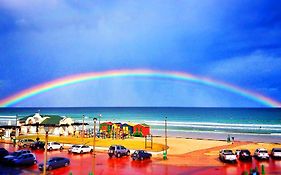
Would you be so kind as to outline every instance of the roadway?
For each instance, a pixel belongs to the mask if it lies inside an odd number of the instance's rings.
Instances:
[[[69,154],[66,149],[59,151],[48,151],[48,157],[59,156],[66,157],[70,159],[70,166],[57,169],[50,171],[49,174],[56,175],[66,175],[70,174],[70,172],[74,175],[87,175],[94,170],[94,175],[99,175],[122,174],[126,175],[131,174],[137,175],[146,174],[146,175],[153,174],[157,175],[161,174],[165,175],[172,174],[197,174],[201,175],[208,174],[216,175],[233,174],[240,174],[244,170],[248,170],[252,167],[260,167],[262,163],[266,168],[266,174],[281,174],[281,160],[258,161],[254,160],[249,163],[239,162],[236,164],[226,164],[222,163],[221,166],[206,166],[202,167],[198,166],[177,166],[173,165],[165,164],[165,161],[159,158],[152,158],[151,160],[137,161],[132,161],[130,157],[114,158],[109,158],[106,153],[99,152],[96,154],[96,158],[93,158],[93,154]],[[14,167],[8,167],[0,164],[0,175],[5,175],[9,174],[13,175],[22,174],[26,175],[35,174],[40,174],[37,164],[30,167],[22,167],[18,168]],[[43,162],[44,156],[44,150],[37,150],[32,152],[35,153],[37,159],[39,163]],[[10,152],[17,150],[17,147],[13,147],[13,145],[0,143],[0,147],[4,147]],[[201,159],[204,161],[204,158]]]

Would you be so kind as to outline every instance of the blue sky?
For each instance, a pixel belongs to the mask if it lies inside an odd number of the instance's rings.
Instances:
[[[219,80],[262,94],[281,102],[281,42],[281,2],[275,1],[226,1],[222,0],[202,1],[191,0],[185,1],[79,1],[72,0],[64,1],[51,0],[47,1],[29,0],[0,0],[0,99],[32,86],[64,76],[86,72],[140,68],[160,70],[168,70],[186,72]],[[259,107],[263,105],[240,96],[217,89],[197,84],[167,80],[134,78],[100,80],[81,83],[50,91],[33,97],[17,104],[14,106],[178,106]]]

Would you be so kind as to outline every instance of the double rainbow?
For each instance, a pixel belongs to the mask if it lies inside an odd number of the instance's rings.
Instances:
[[[172,79],[191,82],[209,86],[213,87],[234,93],[252,100],[260,103],[266,106],[273,107],[281,107],[281,103],[277,101],[257,93],[249,91],[240,87],[223,82],[205,77],[196,76],[188,73],[172,71],[162,71],[143,69],[135,69],[131,70],[116,70],[101,72],[94,72],[71,75],[40,84],[24,90],[0,100],[0,107],[7,107],[12,106],[17,103],[31,97],[41,93],[49,91],[56,88],[62,87],[81,82],[93,80],[112,78],[131,77],[142,77],[155,78]]]

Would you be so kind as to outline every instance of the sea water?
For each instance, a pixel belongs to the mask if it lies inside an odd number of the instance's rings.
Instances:
[[[93,123],[94,116],[102,121],[121,122],[145,123],[151,126],[152,135],[163,135],[165,127],[165,119],[167,122],[167,127],[169,135],[186,137],[190,137],[217,138],[223,138],[227,135],[231,134],[242,138],[246,135],[251,135],[251,137],[263,136],[267,135],[275,138],[272,140],[281,140],[281,108],[204,108],[160,107],[81,107],[77,108],[0,108],[0,116],[12,116],[17,115],[21,117],[33,114],[38,111],[42,114],[53,114],[70,117],[75,121],[80,122],[82,121],[82,116],[85,115],[85,120],[89,125],[86,127],[91,127]]]

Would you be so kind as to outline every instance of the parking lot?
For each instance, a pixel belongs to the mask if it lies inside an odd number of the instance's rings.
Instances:
[[[261,167],[261,163],[265,166],[267,174],[281,174],[281,161],[279,160],[260,161],[254,160],[254,158],[252,162],[241,162],[239,161],[235,164],[221,163],[221,166],[212,166],[212,162],[210,162],[210,166],[206,166],[202,167],[198,166],[177,166],[166,164],[164,160],[155,157],[150,160],[134,161],[129,157],[115,158],[111,158],[105,153],[98,152],[95,159],[93,159],[93,154],[69,154],[65,148],[64,150],[48,151],[48,157],[59,156],[65,157],[69,158],[71,162],[70,166],[57,169],[50,171],[49,174],[69,174],[70,172],[74,175],[77,174],[81,175],[88,174],[94,170],[95,174],[164,174],[211,174],[215,175],[232,174],[241,174],[244,170],[248,170],[252,167]],[[38,165],[34,165],[30,167],[22,167],[18,168],[14,167],[8,167],[1,165],[0,170],[1,174],[39,174]],[[43,162],[44,156],[44,150],[37,150],[32,152],[36,154],[37,159],[39,163]],[[13,145],[9,144],[0,144],[0,147],[4,147],[6,149],[10,152],[17,150]],[[201,161],[204,161],[203,157]],[[219,161],[218,159],[214,161]]]

